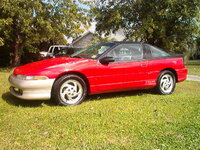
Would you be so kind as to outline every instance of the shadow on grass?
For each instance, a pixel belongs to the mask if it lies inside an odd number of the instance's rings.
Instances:
[[[42,101],[43,100],[39,101],[38,100],[36,101],[32,101],[19,99],[13,96],[10,92],[7,92],[2,95],[2,99],[8,103],[8,104],[16,106],[27,107],[40,107],[44,104],[48,105],[49,106],[54,106],[57,105],[53,102],[49,100],[45,101],[44,100]]]
[[[43,100],[39,101],[22,100],[15,97],[11,94],[9,93],[11,92],[7,92],[2,95],[2,99],[8,103],[8,104],[16,106],[27,107],[42,107],[43,104],[50,106],[56,106],[56,103],[51,100],[46,100],[48,101]],[[153,94],[152,91],[153,90],[136,90],[134,91],[117,92],[113,93],[107,93],[95,95],[89,95],[86,99],[85,101],[95,101],[105,99],[116,98],[122,98],[127,96],[131,96],[142,95],[150,93]]]
[[[121,92],[105,93],[101,94],[93,95],[88,96],[86,100],[84,101],[89,101],[100,100],[104,99],[105,101],[105,99],[116,98],[121,98],[129,96],[137,96],[137,95],[141,96],[147,94],[154,94],[153,90],[151,89],[147,90],[142,90],[126,91]]]

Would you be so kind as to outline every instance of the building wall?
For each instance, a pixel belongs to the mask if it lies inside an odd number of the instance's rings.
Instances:
[[[90,43],[90,42],[94,36],[92,33],[90,33],[86,35],[75,43],[72,44],[73,47],[78,48],[83,48],[87,47]]]

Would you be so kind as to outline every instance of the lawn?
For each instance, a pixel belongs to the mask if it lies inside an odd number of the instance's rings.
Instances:
[[[196,75],[200,76],[200,65],[186,65],[187,68],[189,72],[187,73],[190,75]]]
[[[106,94],[91,96],[84,102],[80,105],[72,107],[64,107],[56,106],[52,103],[47,101],[32,102],[19,100],[13,97],[8,91],[9,85],[7,79],[9,74],[7,69],[6,71],[1,70],[0,75],[1,84],[0,93],[2,96],[0,99],[0,150],[6,150],[13,149],[17,150],[50,149],[54,150],[73,149],[151,149],[188,149],[200,149],[200,94],[199,90],[200,86],[200,82],[186,81],[178,84],[174,94],[167,96],[156,95],[148,91],[135,91],[110,94]]]
[[[188,68],[190,76],[191,75],[199,75],[200,77],[200,61],[189,61],[187,65],[185,66]]]

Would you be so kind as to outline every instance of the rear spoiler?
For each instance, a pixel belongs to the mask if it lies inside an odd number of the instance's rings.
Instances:
[[[185,64],[186,66],[186,61],[184,57],[184,54],[171,54],[171,57],[174,58],[182,58],[184,66]]]

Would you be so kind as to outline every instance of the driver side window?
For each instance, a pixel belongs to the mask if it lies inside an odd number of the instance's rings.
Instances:
[[[122,44],[116,47],[107,54],[106,56],[111,57],[113,57],[116,63],[117,62],[126,62],[139,60],[143,59],[143,50],[141,44]]]

